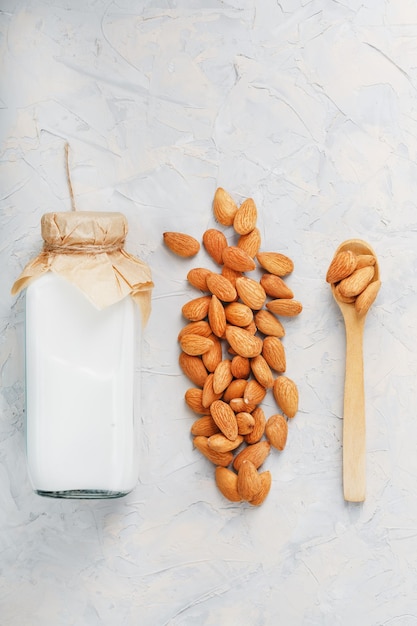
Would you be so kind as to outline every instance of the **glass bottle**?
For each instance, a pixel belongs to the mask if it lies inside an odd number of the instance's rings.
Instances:
[[[127,226],[124,216],[118,213],[67,212],[45,214],[41,221],[44,249],[24,270],[14,287],[14,293],[26,286],[26,446],[29,478],[35,492],[44,496],[71,498],[107,498],[123,496],[130,492],[137,482],[138,468],[136,412],[139,393],[138,361],[141,329],[137,303],[141,308],[144,322],[149,313],[152,284],[149,267],[124,251]]]

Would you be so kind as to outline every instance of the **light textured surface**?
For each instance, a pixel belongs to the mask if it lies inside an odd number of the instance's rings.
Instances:
[[[0,626],[229,626],[302,626],[414,626],[417,622],[417,397],[416,277],[417,263],[417,5],[410,0],[312,1],[233,0],[153,1],[113,0],[2,0],[0,9],[1,45],[1,203],[0,403]],[[46,211],[71,209],[63,158],[65,141],[70,142],[70,165],[78,210],[121,210],[130,222],[128,249],[151,264],[155,285],[152,316],[144,337],[140,480],[134,492],[120,501],[53,501],[33,495],[26,475],[24,445],[23,299],[9,296],[11,283],[40,246],[39,218]],[[203,251],[192,261],[174,258],[162,245],[163,230],[182,230],[200,239],[204,229],[215,226],[210,205],[217,185],[226,188],[238,202],[251,195],[257,203],[264,250],[278,250],[292,257],[296,267],[288,282],[305,307],[301,316],[285,324],[288,373],[300,386],[300,411],[291,423],[287,448],[265,462],[273,477],[272,491],[261,509],[227,503],[215,488],[212,466],[193,448],[188,431],[193,418],[182,399],[188,383],[179,369],[176,337],[181,324],[181,305],[196,294],[184,279],[191,266],[210,264]],[[341,420],[344,362],[344,334],[341,317],[323,277],[336,245],[351,236],[369,240],[380,260],[383,287],[366,323],[365,338],[368,496],[363,506],[344,503],[341,486]],[[264,405],[267,412],[275,409],[270,398]]]

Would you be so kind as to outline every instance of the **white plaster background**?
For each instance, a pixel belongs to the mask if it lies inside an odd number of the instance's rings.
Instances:
[[[417,4],[411,0],[227,0],[1,0],[1,105],[0,500],[0,626],[300,626],[409,626],[417,624],[417,342],[416,331],[417,211]],[[78,210],[121,210],[130,222],[129,250],[151,264],[155,283],[152,318],[145,332],[140,480],[135,491],[121,501],[56,501],[34,496],[27,479],[24,452],[24,416],[23,299],[10,297],[11,283],[40,246],[39,218],[46,211],[71,209],[63,158],[65,141],[71,144],[70,161]],[[192,261],[177,260],[161,245],[164,230],[184,230],[200,239],[204,229],[215,226],[210,205],[217,185],[225,187],[238,202],[251,195],[257,202],[264,249],[283,251],[293,258],[296,268],[288,281],[304,308],[302,315],[286,324],[287,373],[299,384],[301,409],[291,424],[286,451],[272,454],[265,465],[273,474],[272,491],[261,509],[228,503],[215,488],[212,466],[194,450],[188,431],[193,418],[182,399],[188,384],[177,365],[181,305],[196,294],[184,280],[190,267],[210,264],[203,251]],[[344,503],[341,486],[341,418],[344,365],[344,332],[340,316],[323,277],[336,246],[350,236],[368,239],[380,258],[383,287],[366,323],[365,360],[368,441],[367,460],[368,496],[363,506]]]

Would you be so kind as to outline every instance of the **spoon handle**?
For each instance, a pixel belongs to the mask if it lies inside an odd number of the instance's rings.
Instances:
[[[344,497],[346,501],[361,502],[365,500],[366,482],[366,435],[365,412],[364,376],[363,357],[363,334],[364,324],[361,320],[356,323],[346,324],[346,361],[344,399],[343,434],[343,481]]]

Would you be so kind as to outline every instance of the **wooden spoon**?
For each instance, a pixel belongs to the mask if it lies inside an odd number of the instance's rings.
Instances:
[[[332,292],[344,318],[346,337],[346,357],[343,420],[343,487],[345,501],[360,502],[365,501],[366,483],[366,437],[365,414],[364,374],[363,359],[363,334],[366,318],[366,314],[359,315],[355,308],[355,304],[343,302],[338,298],[335,289],[335,285],[331,284]],[[372,254],[375,258],[375,271],[372,282],[378,281],[380,275],[378,261],[374,251],[367,242],[357,239],[353,239],[343,242],[338,248],[335,254],[343,251],[350,250],[357,254]]]

